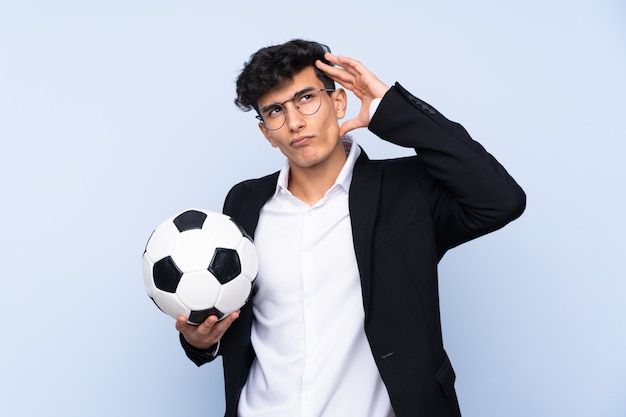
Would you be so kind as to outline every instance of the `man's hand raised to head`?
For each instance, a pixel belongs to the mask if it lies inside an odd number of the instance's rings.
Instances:
[[[342,136],[352,130],[359,128],[368,126],[370,119],[370,105],[375,98],[382,98],[390,88],[382,82],[359,61],[348,57],[337,56],[327,52],[324,57],[335,66],[329,65],[317,60],[316,67],[321,70],[332,79],[351,92],[362,101],[358,116],[352,119],[347,120],[340,126],[340,135]]]

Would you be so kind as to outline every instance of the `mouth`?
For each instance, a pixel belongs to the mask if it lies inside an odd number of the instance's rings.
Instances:
[[[290,146],[295,147],[299,147],[307,145],[309,141],[312,138],[309,136],[303,136],[295,138],[290,142]]]

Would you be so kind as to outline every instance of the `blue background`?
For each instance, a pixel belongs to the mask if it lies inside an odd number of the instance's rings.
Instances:
[[[623,159],[626,136],[626,7],[621,1],[447,1],[361,0],[302,2],[112,1],[108,2],[0,0],[0,223],[2,341],[0,351],[0,416],[220,416],[224,412],[220,363],[198,369],[180,351],[173,320],[158,311],[146,296],[141,275],[141,254],[152,228],[175,212],[191,206],[219,211],[225,194],[233,183],[279,169],[284,158],[261,137],[251,113],[242,113],[233,105],[234,81],[244,61],[258,48],[300,36],[329,44],[335,53],[360,59],[387,84],[397,81],[459,123],[502,162],[528,193],[528,209],[521,218],[504,229],[451,251],[441,263],[441,299],[445,344],[456,370],[459,397],[465,417],[617,417],[626,415],[626,287],[625,248],[626,176]],[[362,130],[353,134],[373,158],[407,154]],[[358,101],[350,95],[351,116],[357,112]]]

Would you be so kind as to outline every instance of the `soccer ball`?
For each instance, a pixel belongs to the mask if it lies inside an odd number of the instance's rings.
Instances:
[[[183,314],[191,324],[199,324],[212,314],[220,319],[242,307],[247,301],[251,293],[258,269],[257,257],[251,238],[228,216],[215,212],[197,209],[188,209],[170,218],[158,226],[149,237],[142,259],[144,280],[147,293],[161,311],[175,318]]]

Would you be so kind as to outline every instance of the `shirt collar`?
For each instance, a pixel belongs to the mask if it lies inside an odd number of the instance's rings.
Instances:
[[[337,177],[334,184],[330,189],[333,189],[339,186],[347,192],[349,192],[354,166],[361,152],[360,148],[354,139],[347,135],[342,138],[342,140],[347,157],[345,163]],[[290,194],[288,187],[288,182],[290,165],[289,160],[286,160],[279,174],[276,187],[274,194],[274,198],[282,191]]]

